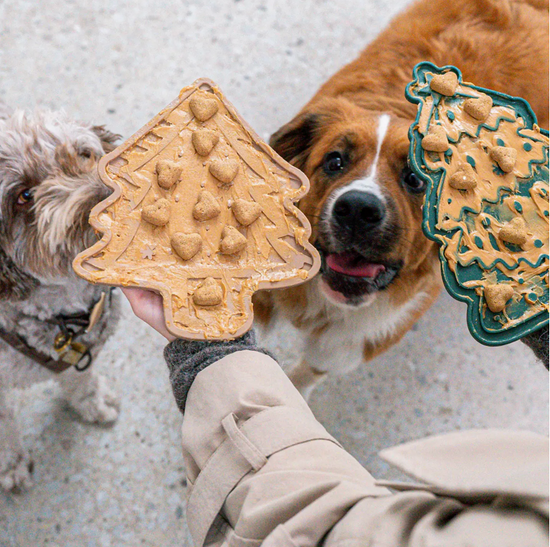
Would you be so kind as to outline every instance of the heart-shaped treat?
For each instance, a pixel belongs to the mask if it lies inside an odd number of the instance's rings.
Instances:
[[[449,185],[453,188],[459,190],[464,190],[468,191],[474,189],[477,185],[475,173],[471,165],[467,163],[465,163],[459,167],[459,169],[449,178]]]
[[[518,245],[523,245],[526,241],[528,236],[527,229],[525,222],[522,217],[516,217],[500,229],[499,234],[499,238],[503,241]]]
[[[144,207],[141,212],[141,217],[146,221],[157,226],[163,226],[167,224],[170,218],[170,204],[168,200],[162,197],[152,204]]]
[[[441,94],[441,95],[450,96],[454,95],[458,86],[458,79],[456,73],[451,71],[444,74],[438,75],[434,75],[430,82],[430,88],[434,91]]]
[[[261,206],[257,203],[252,201],[248,201],[243,199],[237,199],[232,205],[232,211],[236,219],[241,225],[246,226],[251,224],[258,219],[262,211]]]
[[[176,253],[184,260],[189,260],[199,252],[202,246],[202,237],[197,233],[189,233],[175,232],[171,238],[171,244]]]
[[[159,160],[156,165],[157,180],[159,185],[160,186],[165,189],[169,189],[178,181],[180,176],[182,172],[182,166],[175,162],[168,160]]]
[[[489,95],[483,94],[477,98],[473,98],[467,99],[464,103],[464,111],[479,122],[485,121],[489,115],[493,105],[493,100]]]
[[[436,125],[430,126],[428,134],[422,138],[421,145],[424,150],[429,151],[440,152],[444,152],[448,149],[449,145],[447,137],[445,130],[442,126]]]
[[[239,162],[235,160],[227,159],[225,160],[215,160],[210,164],[209,169],[210,173],[219,181],[225,184],[229,184],[234,180],[237,175],[239,168]]]
[[[219,140],[219,135],[212,131],[204,129],[193,132],[192,137],[192,143],[198,155],[203,156],[207,156],[217,144]]]
[[[225,226],[222,232],[222,238],[220,242],[220,252],[223,254],[230,255],[235,254],[241,251],[246,247],[247,243],[246,237],[241,234],[235,227],[229,226]]]
[[[517,151],[513,148],[501,146],[496,146],[491,148],[489,154],[492,160],[496,162],[499,166],[502,171],[506,173],[512,172],[515,166],[517,158]]]
[[[219,283],[213,277],[207,277],[201,285],[196,290],[193,295],[193,302],[199,306],[214,306],[220,304],[223,299],[223,290]]]
[[[203,190],[199,193],[198,200],[193,209],[193,216],[196,220],[203,221],[210,220],[218,216],[221,211],[220,205],[214,196],[208,190]]]
[[[197,95],[190,100],[189,106],[192,112],[197,119],[202,122],[206,121],[216,114],[218,110],[218,103],[216,99],[207,97],[202,95]]]
[[[504,310],[508,301],[512,298],[514,291],[513,287],[509,285],[501,283],[501,284],[488,285],[483,292],[489,309],[495,314]]]

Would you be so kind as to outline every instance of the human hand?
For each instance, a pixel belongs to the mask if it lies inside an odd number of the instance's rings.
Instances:
[[[141,319],[167,339],[170,342],[177,338],[167,330],[165,320],[163,303],[161,295],[152,291],[138,288],[132,288],[129,287],[121,289],[129,301],[133,311],[137,317]]]
[[[177,404],[181,411],[184,412],[187,395],[193,381],[198,373],[212,363],[236,351],[249,350],[268,353],[256,345],[254,333],[250,331],[241,337],[234,340],[218,341],[190,341],[178,339],[166,329],[163,304],[161,295],[148,290],[137,288],[121,288],[128,299],[135,314],[167,339],[171,343],[165,348],[164,355],[170,371],[170,379]]]

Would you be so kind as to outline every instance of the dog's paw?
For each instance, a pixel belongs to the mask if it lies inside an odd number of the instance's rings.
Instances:
[[[32,460],[26,452],[15,450],[9,447],[4,448],[0,448],[0,486],[3,490],[18,493],[31,487],[33,483],[31,475],[33,470],[34,464]]]
[[[289,372],[288,377],[305,400],[307,402],[309,402],[312,393],[319,383],[323,381],[328,376],[327,372],[316,370],[312,368],[305,362],[301,362]]]
[[[115,421],[118,417],[120,405],[119,397],[115,393],[107,384],[107,380],[102,376],[93,376],[81,389],[76,389],[70,394],[69,401],[70,406],[79,414],[84,421],[91,423],[107,424]]]

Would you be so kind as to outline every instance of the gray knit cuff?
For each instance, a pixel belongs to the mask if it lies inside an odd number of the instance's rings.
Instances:
[[[178,407],[183,414],[188,392],[196,376],[209,365],[234,352],[246,350],[258,351],[272,357],[268,351],[257,346],[254,332],[250,331],[241,337],[234,340],[222,341],[192,341],[177,339],[171,342],[165,347],[164,354],[170,373],[170,379],[173,391]]]
[[[541,360],[544,365],[549,369],[549,328],[547,324],[546,326],[522,338],[522,341],[533,351],[537,358]]]

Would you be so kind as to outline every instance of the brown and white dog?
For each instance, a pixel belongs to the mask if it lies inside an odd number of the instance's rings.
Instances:
[[[439,66],[454,65],[462,71],[464,79],[477,85],[525,98],[532,106],[542,127],[548,127],[548,0],[421,0],[397,17],[359,57],[330,78],[292,121],[273,134],[270,144],[282,157],[305,172],[311,182],[311,191],[299,204],[313,226],[312,240],[324,258],[321,273],[309,284],[279,292],[258,295],[255,312],[262,323],[269,320],[274,310],[297,326],[306,336],[307,354],[289,376],[304,394],[330,370],[346,372],[397,343],[437,298],[441,285],[436,247],[421,232],[421,211],[424,187],[407,166],[409,144],[407,131],[416,114],[416,107],[405,100],[404,91],[416,63],[428,60]]]

